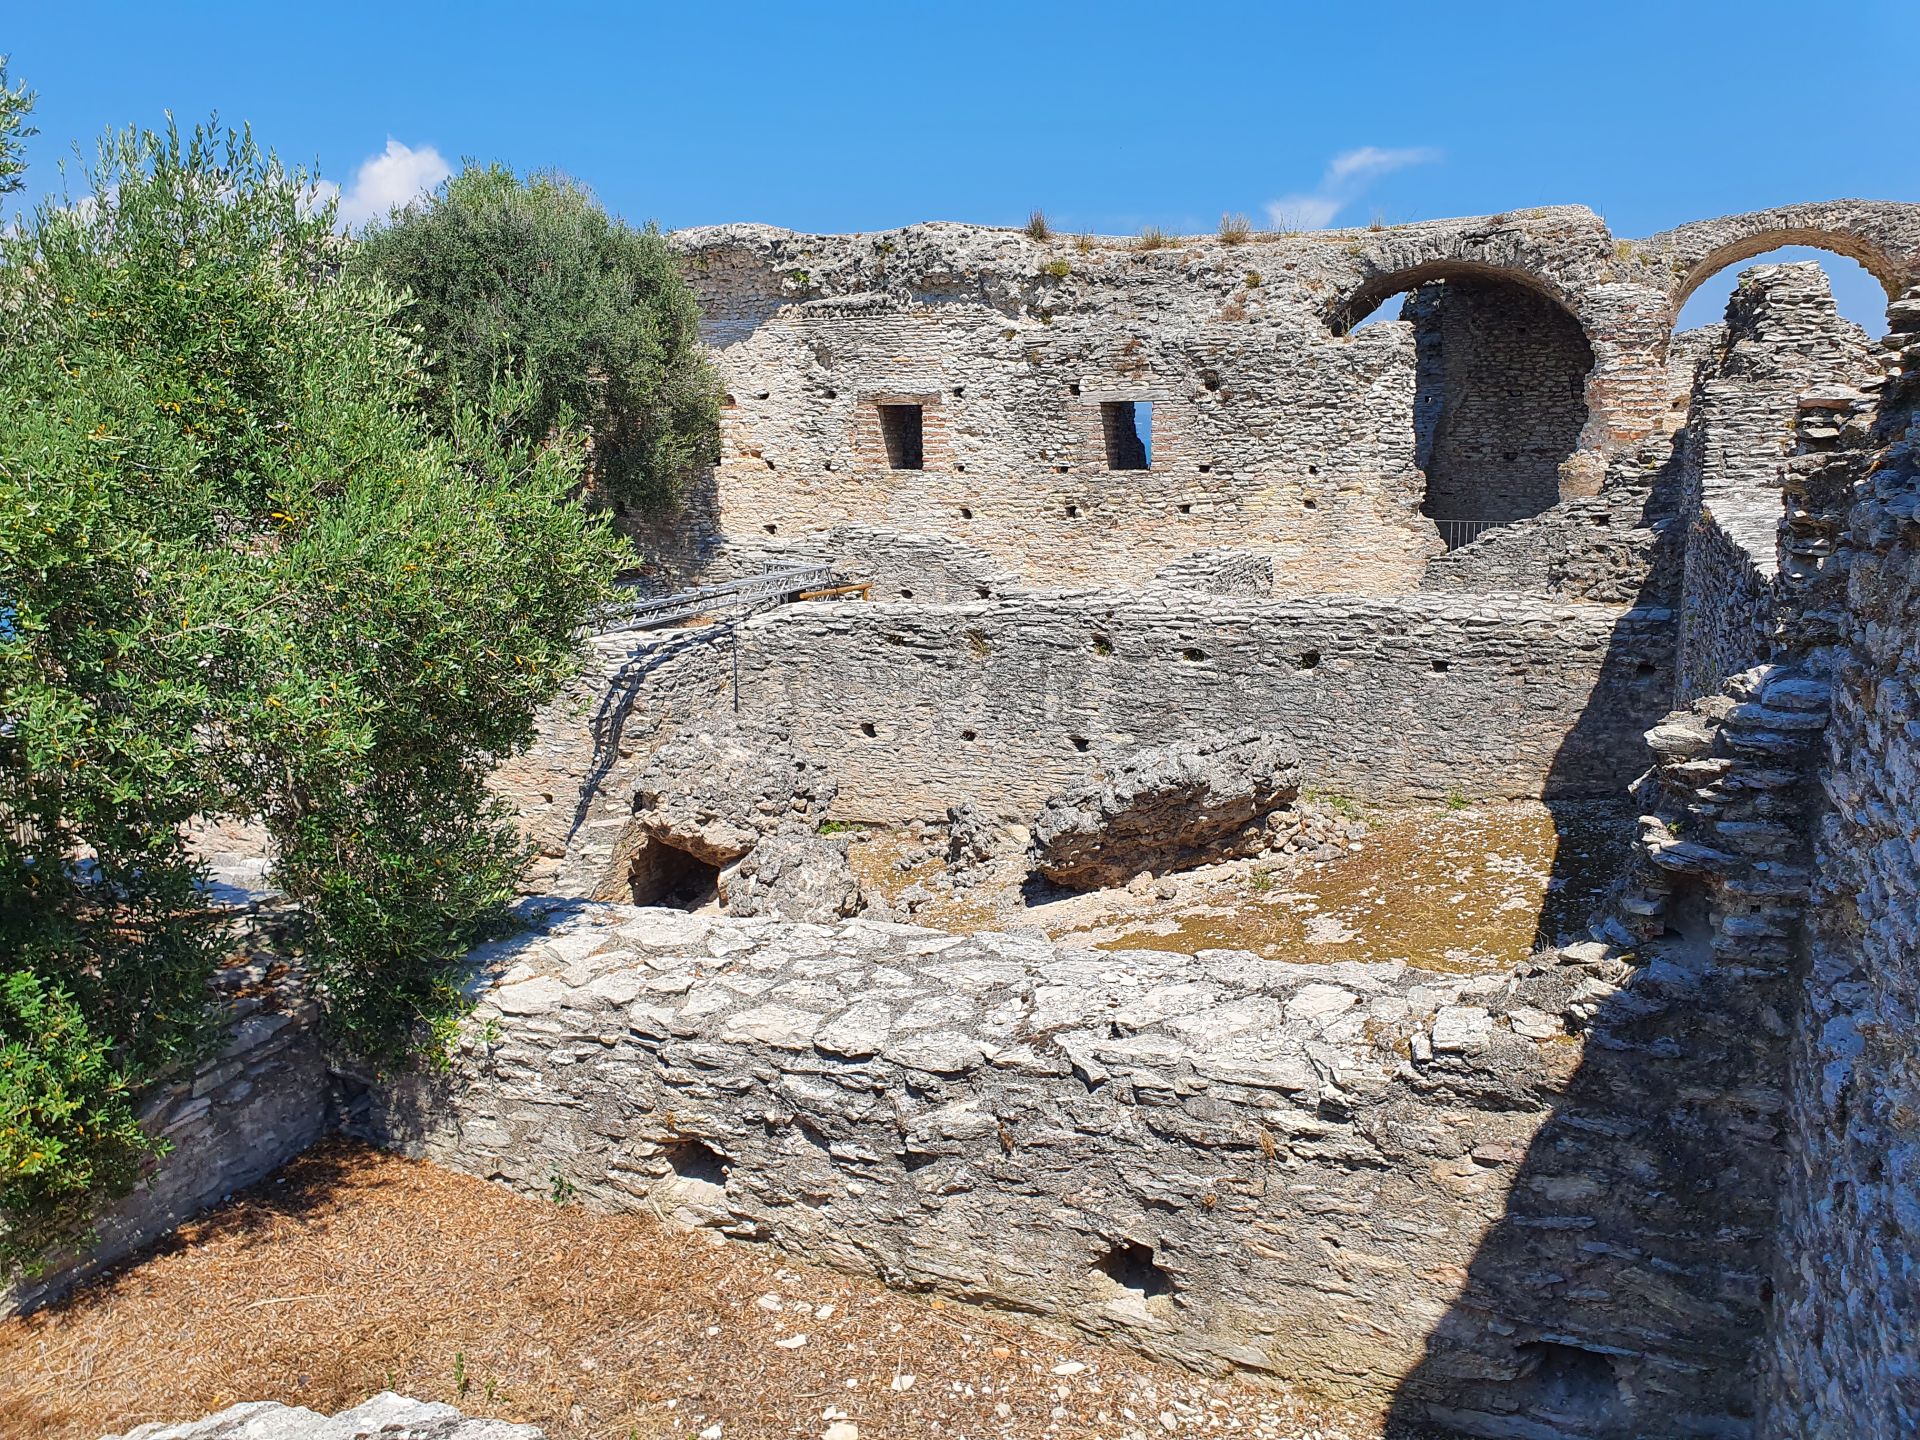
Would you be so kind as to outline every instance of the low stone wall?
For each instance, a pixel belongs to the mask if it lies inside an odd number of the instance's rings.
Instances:
[[[1773,1143],[1738,1081],[1758,1026],[1693,973],[1629,965],[1596,943],[1541,957],[1513,975],[1436,975],[1393,965],[1280,965],[1243,953],[1085,952],[1005,935],[960,936],[862,921],[819,927],[577,903],[553,909],[533,932],[480,953],[487,976],[471,1038],[450,1077],[419,1077],[371,1096],[365,1127],[378,1141],[539,1194],[570,1185],[590,1204],[679,1215],[902,1286],[1030,1312],[1198,1369],[1247,1371],[1492,1434],[1739,1433],[1760,1292],[1747,1191],[1730,1181]]]
[[[204,1209],[273,1172],[318,1139],[330,1122],[330,1081],[308,1008],[295,1001],[289,987],[268,983],[271,960],[263,959],[221,971],[218,989],[232,1019],[231,1034],[221,1051],[186,1077],[152,1096],[141,1113],[142,1124],[173,1147],[139,1187],[99,1220],[97,1241],[82,1255],[62,1258],[44,1273],[0,1295],[0,1316],[37,1307],[78,1281],[163,1236]]]
[[[1463,795],[1471,798],[1618,793],[1644,765],[1640,734],[1665,711],[1670,683],[1670,612],[1562,604],[1515,596],[1332,597],[1266,601],[1171,592],[1050,594],[938,608],[854,603],[794,607],[750,620],[741,631],[742,708],[789,725],[796,744],[825,763],[841,789],[834,813],[873,822],[936,815],[963,801],[1000,814],[1024,816],[1108,757],[1147,743],[1253,728],[1287,733],[1296,742],[1308,786],[1390,804]]]

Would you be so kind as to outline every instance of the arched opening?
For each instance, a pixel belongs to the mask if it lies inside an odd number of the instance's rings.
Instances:
[[[1820,265],[1827,275],[1839,314],[1861,327],[1869,338],[1880,338],[1887,330],[1886,310],[1891,294],[1887,284],[1858,258],[1842,250],[1806,244],[1770,244],[1763,238],[1721,251],[1697,267],[1681,290],[1674,329],[1681,332],[1717,323],[1725,317],[1728,302],[1741,274],[1754,265],[1812,261]]]
[[[1362,328],[1399,303],[1397,319],[1413,327],[1416,353],[1416,385],[1412,417],[1415,463],[1427,478],[1421,512],[1435,523],[1449,549],[1471,542],[1488,529],[1533,517],[1560,502],[1560,465],[1577,450],[1588,415],[1586,381],[1595,359],[1581,324],[1560,302],[1533,283],[1487,267],[1424,267],[1368,282],[1333,316],[1335,330]]]

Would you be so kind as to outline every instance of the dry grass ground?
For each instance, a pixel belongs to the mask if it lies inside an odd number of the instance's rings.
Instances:
[[[171,1238],[158,1252],[84,1288],[60,1306],[0,1325],[0,1434],[11,1440],[87,1440],[149,1421],[191,1419],[245,1399],[272,1399],[332,1414],[384,1389],[456,1404],[470,1413],[541,1424],[554,1440],[701,1436],[748,1440],[796,1437],[1158,1437],[1193,1434],[1360,1440],[1378,1433],[1363,1417],[1338,1415],[1281,1393],[1197,1377],[999,1317],[796,1264],[769,1249],[675,1229],[643,1216],[608,1216],[515,1194],[496,1185],[343,1142],[330,1142]]]

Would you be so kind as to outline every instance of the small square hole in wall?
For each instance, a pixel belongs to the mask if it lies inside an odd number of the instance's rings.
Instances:
[[[1149,469],[1151,456],[1151,418],[1152,406],[1150,402],[1112,401],[1101,403],[1102,430],[1108,470],[1119,471]]]
[[[923,410],[921,404],[879,404],[877,408],[888,467],[897,470],[921,470],[923,466]]]

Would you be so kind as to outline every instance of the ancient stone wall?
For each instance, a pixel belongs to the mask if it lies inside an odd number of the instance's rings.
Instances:
[[[285,964],[264,950],[257,959],[218,972],[217,996],[231,1018],[231,1031],[217,1054],[178,1081],[149,1096],[141,1110],[142,1125],[173,1147],[132,1194],[99,1219],[95,1241],[81,1254],[58,1258],[47,1271],[0,1293],[0,1316],[41,1305],[80,1279],[155,1241],[212,1204],[273,1172],[318,1139],[331,1122],[328,1070],[313,1029],[313,1014],[286,981],[269,978],[285,971]]]
[[[1198,236],[1160,246],[931,224],[873,235],[801,235],[759,226],[727,226],[678,234],[728,390],[721,461],[674,524],[650,528],[642,543],[667,575],[726,568],[740,544],[810,535],[849,522],[966,540],[1033,584],[1135,584],[1186,552],[1214,547],[1271,550],[1281,590],[1392,592],[1412,588],[1437,544],[1418,510],[1510,518],[1596,491],[1613,451],[1673,425],[1670,327],[1685,294],[1715,269],[1778,243],[1815,243],[1857,256],[1888,284],[1920,268],[1920,207],[1839,201],[1701,223],[1638,242],[1616,241],[1592,212],[1566,207],[1403,226],[1259,237],[1238,245]],[[1106,404],[1152,403],[1151,467],[1114,468]],[[919,406],[920,469],[898,469],[884,442],[880,406]],[[1392,293],[1453,292],[1452,320],[1416,298],[1403,321],[1350,328]],[[1416,392],[1415,377],[1441,360],[1455,376],[1455,405]]]
[[[1642,768],[1640,733],[1666,709],[1671,652],[1669,611],[1555,604],[1521,597],[1253,600],[1154,590],[1141,594],[1042,594],[949,607],[843,604],[791,607],[741,627],[742,707],[791,726],[795,743],[825,762],[841,788],[835,814],[874,821],[939,815],[962,801],[1018,818],[1110,756],[1141,743],[1257,728],[1293,736],[1309,786],[1389,804],[1443,798],[1617,793]]]
[[[1882,449],[1856,491],[1845,544],[1845,649],[1837,653],[1823,786],[1828,806],[1818,837],[1815,906],[1794,1041],[1794,1068],[1788,1098],[1790,1153],[1777,1278],[1779,1295],[1769,1329],[1773,1366],[1764,1430],[1769,1437],[1911,1434],[1920,1429],[1920,1370],[1915,1363],[1915,1337],[1920,1334],[1920,1211],[1920,1021],[1920,851],[1914,818],[1920,813],[1920,421],[1920,293],[1911,293],[1892,308],[1886,358],[1891,375],[1874,441]]]
[[[537,853],[523,884],[530,890],[564,894],[594,894],[610,872],[614,852],[630,819],[634,780],[646,760],[678,724],[731,705],[731,628],[719,623],[687,629],[602,635],[591,640],[581,671],[536,718],[536,737],[527,751],[502,763],[491,777],[491,787],[513,810],[519,827]]]
[[[1782,492],[1801,394],[1819,385],[1853,386],[1871,372],[1864,335],[1836,312],[1825,275],[1816,264],[1757,266],[1744,274],[1732,297],[1719,346],[1703,360],[1687,422],[1682,454],[1688,534],[1680,618],[1676,697],[1683,702],[1717,691],[1722,678],[1769,659],[1781,616],[1777,535],[1783,517]]]
[[[858,921],[822,928],[577,904],[478,958],[490,968],[473,1035],[451,1075],[375,1091],[361,1124],[381,1142],[544,1195],[561,1179],[593,1205],[660,1210],[903,1286],[1034,1313],[1201,1370],[1230,1367],[1492,1435],[1738,1434],[1723,1417],[1742,1406],[1759,1301],[1748,1192],[1723,1180],[1771,1143],[1748,1094],[1715,1080],[1767,1035],[1750,1011],[1713,1005],[1688,973],[1638,968],[1591,942],[1539,957],[1514,975],[1437,975],[1389,965],[1288,965],[1237,953],[1085,952],[1003,935],[962,936]]]

